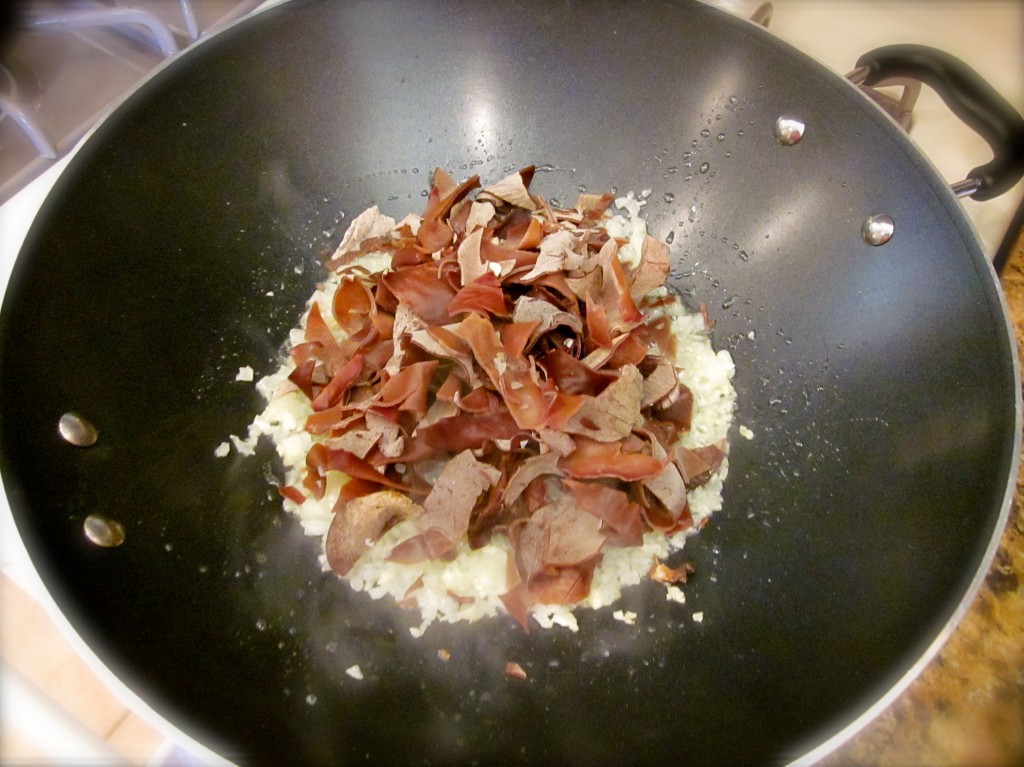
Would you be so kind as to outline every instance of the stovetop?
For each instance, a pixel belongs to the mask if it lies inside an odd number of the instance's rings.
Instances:
[[[113,3],[96,0],[3,0],[6,15],[13,16],[0,49],[0,144],[0,203],[4,202],[69,151],[102,116],[161,63],[200,38],[208,35],[255,9],[261,0],[122,0]]]

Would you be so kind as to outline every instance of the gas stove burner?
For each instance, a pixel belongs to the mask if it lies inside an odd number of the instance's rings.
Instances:
[[[56,148],[38,124],[35,118],[25,107],[34,91],[37,97],[42,94],[31,68],[24,69],[31,76],[19,78],[14,66],[9,63],[0,65],[0,124],[10,117],[28,138],[40,156],[53,161],[58,155]],[[27,89],[24,83],[28,83]]]
[[[18,101],[18,89],[17,82],[13,74],[6,65],[0,64],[0,96],[13,101]],[[0,120],[6,119],[6,113],[0,113]]]
[[[74,147],[105,114],[168,57],[177,54],[184,45],[213,32],[252,12],[264,0],[118,0],[0,0],[0,204],[50,167],[51,162]]]
[[[43,90],[39,73],[26,61],[15,55],[11,55],[4,61],[0,63],[0,95],[20,104],[38,108],[41,101]]]

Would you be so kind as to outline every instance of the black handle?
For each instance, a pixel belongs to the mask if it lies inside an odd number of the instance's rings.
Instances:
[[[869,70],[864,85],[873,86],[895,77],[917,80],[932,87],[954,114],[983,138],[993,150],[993,160],[970,171],[967,177],[978,182],[979,188],[969,196],[980,201],[991,199],[1012,188],[1024,174],[1024,119],[1013,107],[970,67],[948,53],[930,47],[915,45],[890,45],[873,50],[858,58],[857,67]]]

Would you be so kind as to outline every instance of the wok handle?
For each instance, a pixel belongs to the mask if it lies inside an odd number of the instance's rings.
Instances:
[[[954,190],[979,201],[991,199],[1012,188],[1024,174],[1024,118],[998,93],[972,69],[954,56],[931,47],[907,44],[886,46],[867,52],[857,60],[855,73],[859,82],[871,87],[895,78],[917,80],[931,86],[955,115],[988,143],[994,154],[993,161],[970,170],[965,181],[954,184]]]

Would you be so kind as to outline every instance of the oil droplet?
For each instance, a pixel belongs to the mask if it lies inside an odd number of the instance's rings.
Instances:
[[[726,137],[725,133],[720,133],[716,135],[716,140],[720,142],[724,140]]]
[[[125,541],[125,531],[123,526],[119,521],[108,518],[98,514],[93,514],[86,517],[83,524],[84,532],[88,540],[99,546],[106,547],[118,547]]]
[[[700,131],[700,136],[706,138],[710,136],[710,130],[705,128]]]
[[[666,236],[665,241],[668,244],[672,244],[674,240],[675,236],[675,231],[671,230]]]
[[[664,193],[663,198],[666,203],[671,203],[675,201],[675,194],[670,192]]]
[[[701,174],[706,174],[710,167],[709,163],[705,161],[699,166],[699,170]]]
[[[305,700],[308,705],[312,705],[316,704],[317,700],[317,696],[315,694],[311,693],[306,696]]]
[[[729,297],[724,301],[723,301],[721,305],[722,309],[728,309],[734,304],[738,297],[734,295]]]
[[[256,621],[255,626],[258,631],[265,631],[267,627],[267,622],[261,618]]]

